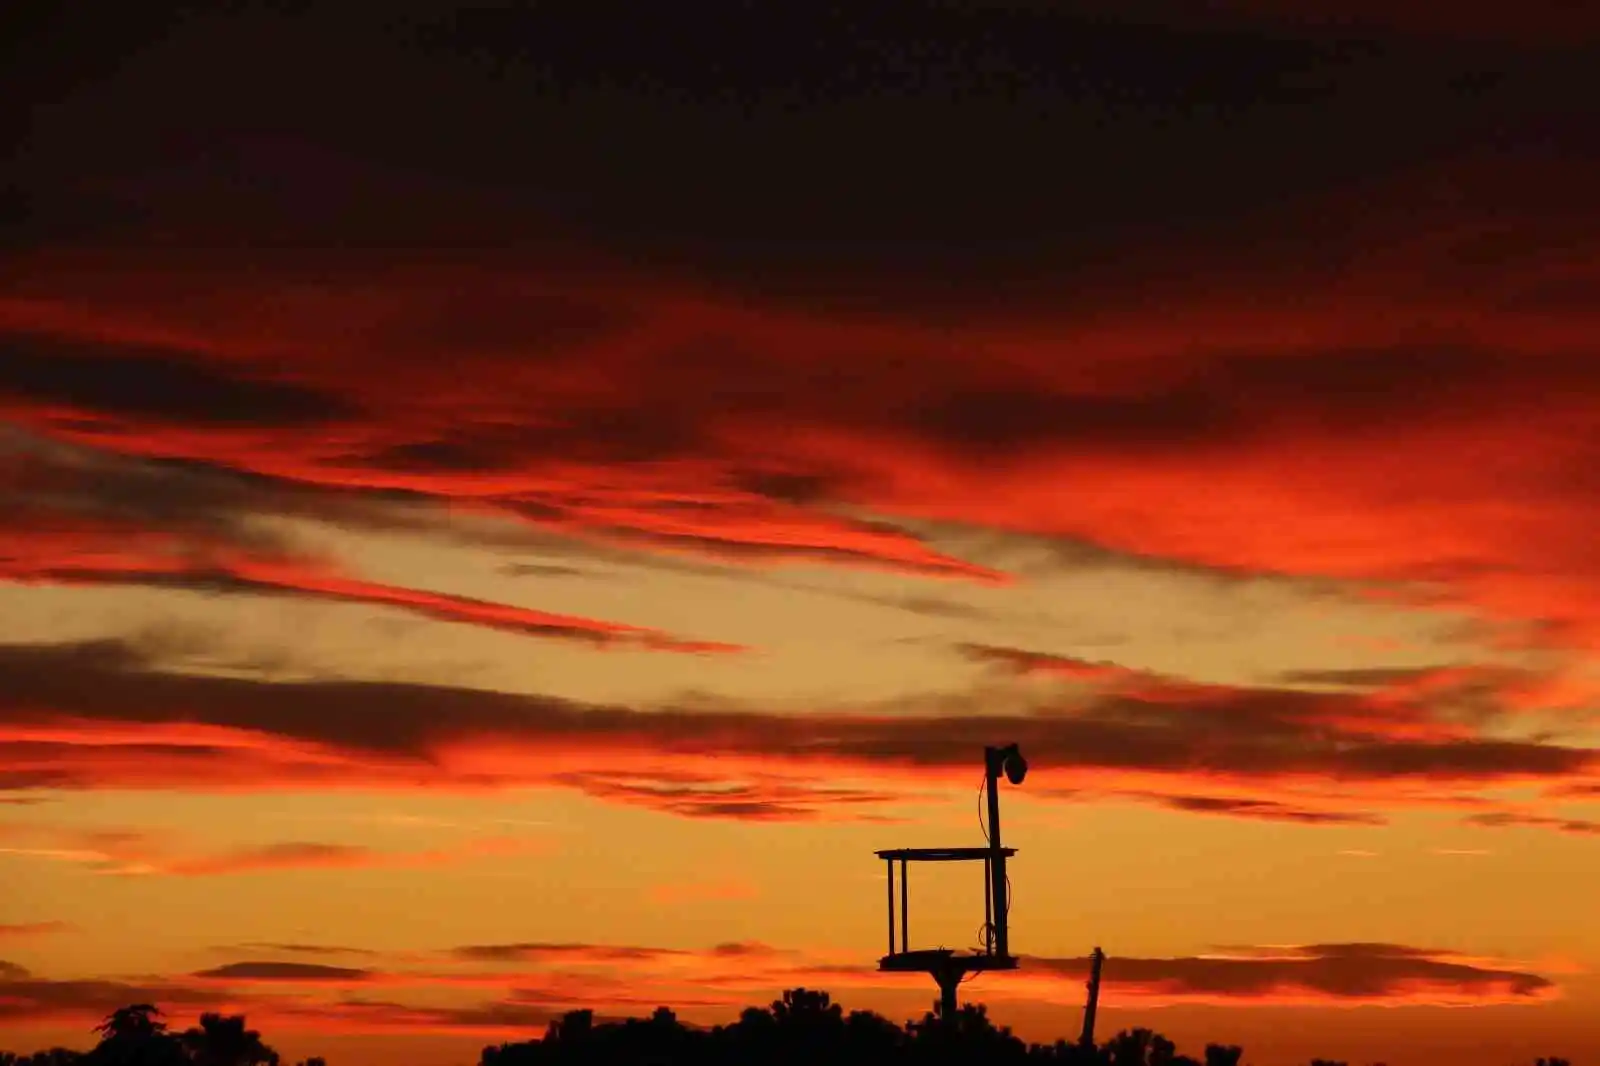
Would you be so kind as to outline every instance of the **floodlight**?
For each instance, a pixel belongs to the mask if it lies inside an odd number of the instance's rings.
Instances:
[[[1021,785],[1027,773],[1028,765],[1025,759],[1014,744],[1004,759],[1003,766],[1007,778],[1014,785]]]

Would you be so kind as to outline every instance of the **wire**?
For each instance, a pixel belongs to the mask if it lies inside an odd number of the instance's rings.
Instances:
[[[977,794],[978,800],[978,819],[981,830],[987,845],[991,843],[990,833],[986,823],[984,805],[985,792],[987,785],[987,773],[981,778]]]

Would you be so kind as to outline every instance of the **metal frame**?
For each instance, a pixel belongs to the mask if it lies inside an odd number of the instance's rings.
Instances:
[[[901,968],[890,963],[899,955],[921,955],[909,949],[909,862],[983,861],[984,865],[984,881],[985,897],[984,928],[991,932],[981,958],[996,960],[986,968],[1000,968],[995,964],[1009,956],[997,950],[1002,939],[998,932],[1006,922],[1004,901],[997,907],[993,888],[997,868],[1000,882],[1004,883],[1004,861],[1017,853],[1015,848],[924,848],[879,850],[875,855],[885,860],[888,913],[888,952],[880,962],[880,968]],[[898,922],[895,903],[895,862],[900,864]],[[900,948],[896,950],[896,926],[900,932]]]
[[[887,864],[888,953],[879,959],[880,972],[929,972],[940,988],[942,1017],[953,1018],[957,1009],[956,989],[964,978],[977,972],[1018,968],[1019,960],[1009,952],[1007,859],[1016,854],[1016,849],[1002,846],[997,788],[1002,771],[1015,783],[1020,783],[1027,769],[1015,745],[984,748],[989,846],[972,848],[915,848],[878,850],[875,854]],[[985,884],[984,947],[965,954],[946,948],[911,950],[909,930],[909,862],[981,861],[984,865]],[[895,862],[900,864],[898,919],[897,923]],[[899,950],[895,947],[898,924]]]

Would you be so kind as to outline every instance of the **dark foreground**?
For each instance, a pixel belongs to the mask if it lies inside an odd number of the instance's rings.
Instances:
[[[658,1008],[650,1018],[597,1022],[591,1010],[572,1011],[549,1023],[543,1038],[484,1047],[478,1066],[611,1066],[762,1066],[771,1062],[791,1066],[882,1066],[897,1063],[1100,1066],[1249,1066],[1241,1047],[1208,1043],[1198,1057],[1180,1052],[1171,1041],[1147,1029],[1124,1030],[1098,1046],[1060,1040],[1052,1044],[1028,1044],[990,1021],[983,1006],[967,1005],[947,1020],[934,1012],[900,1026],[871,1011],[845,1011],[825,993],[801,988],[789,991],[767,1008],[747,1008],[734,1023],[706,1028],[685,1026],[668,1008]],[[241,1017],[202,1013],[197,1025],[182,1031],[170,1030],[157,1007],[141,1003],[116,1010],[95,1031],[101,1039],[87,1052],[58,1048],[22,1055],[0,1051],[0,1066],[279,1066],[279,1057]],[[1540,1057],[1533,1066],[1571,1066],[1567,1059]],[[1349,1066],[1332,1060],[1312,1059],[1308,1066]],[[322,1058],[310,1058],[296,1066],[326,1066]]]

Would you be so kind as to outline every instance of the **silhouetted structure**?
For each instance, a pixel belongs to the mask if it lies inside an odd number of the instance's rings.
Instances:
[[[1241,1047],[1208,1043],[1200,1060],[1178,1052],[1174,1042],[1146,1028],[1124,1030],[1099,1047],[1064,1041],[1030,1045],[990,1020],[984,1007],[970,1004],[952,1013],[898,1025],[871,1011],[846,1011],[825,992],[795,987],[767,1007],[747,1007],[733,1023],[706,1028],[683,1025],[668,1007],[657,1008],[649,1018],[598,1023],[592,1010],[573,1010],[550,1021],[542,1038],[483,1047],[478,1066],[806,1066],[1236,1066],[1242,1061]],[[181,1033],[169,1033],[154,1005],[138,1004],[114,1011],[97,1030],[103,1037],[88,1053],[56,1048],[20,1056],[0,1050],[0,1066],[88,1066],[163,1063],[173,1066],[276,1066],[279,1058],[239,1016],[203,1014],[198,1025]],[[1572,1066],[1567,1059],[1540,1057],[1533,1066]],[[1311,1059],[1311,1066],[1346,1066],[1329,1059]],[[296,1066],[327,1066],[321,1058],[309,1058]]]
[[[1095,946],[1091,958],[1091,973],[1086,985],[1087,992],[1080,1043],[1080,1047],[1090,1051],[1095,1047],[1094,1034],[1104,954],[1100,946]]]
[[[889,952],[880,959],[879,970],[885,972],[929,972],[941,990],[940,1016],[954,1019],[957,1009],[958,984],[977,972],[1018,968],[1018,959],[1009,953],[1010,884],[1005,862],[1016,850],[1003,847],[997,786],[1002,772],[1015,785],[1020,785],[1026,776],[1027,764],[1015,743],[1000,747],[985,747],[984,784],[987,809],[986,848],[922,848],[881,850],[875,853],[887,863]],[[965,955],[948,948],[911,950],[909,935],[908,862],[976,861],[985,863],[985,909],[982,930],[983,946]],[[899,908],[900,951],[896,951],[895,862],[900,863]]]

